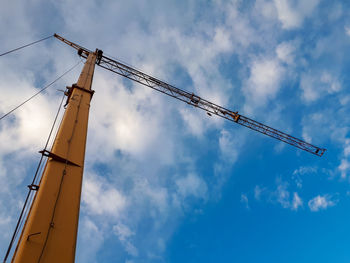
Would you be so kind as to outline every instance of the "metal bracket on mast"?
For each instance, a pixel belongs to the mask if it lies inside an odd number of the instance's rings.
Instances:
[[[28,188],[33,191],[38,191],[39,189],[39,185],[31,184],[32,185],[27,185]]]
[[[44,156],[51,158],[55,161],[65,163],[69,165],[81,167],[81,166],[77,164],[70,161],[69,160],[59,156],[51,152],[46,150],[43,150],[38,152],[40,153]]]
[[[67,98],[66,102],[64,106],[67,106],[71,97],[71,93],[72,94],[74,88],[84,91],[90,94],[91,96],[90,100],[91,100],[95,92],[94,90],[89,90],[79,87],[76,83],[71,86],[72,87],[68,86],[66,87],[67,91],[66,90],[64,94],[68,97]]]

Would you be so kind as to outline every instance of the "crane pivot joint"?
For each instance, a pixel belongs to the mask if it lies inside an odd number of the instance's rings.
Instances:
[[[99,65],[100,65],[101,60],[103,55],[103,51],[99,49],[96,49],[96,55],[97,53],[96,60],[96,64]]]

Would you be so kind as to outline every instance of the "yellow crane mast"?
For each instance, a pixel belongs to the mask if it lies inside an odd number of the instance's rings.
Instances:
[[[49,157],[43,173],[41,181],[39,186],[31,186],[37,188],[38,191],[33,202],[31,209],[20,237],[12,262],[17,263],[39,263],[43,262],[52,263],[74,262],[78,225],[81,192],[84,164],[85,148],[87,132],[90,103],[93,93],[91,89],[92,82],[97,55],[96,52],[91,52],[88,57],[80,76],[78,82],[68,89],[68,105],[53,145],[51,152],[44,153]]]
[[[95,64],[101,67],[125,77],[203,110],[209,115],[216,115],[294,146],[315,155],[322,156],[325,150],[256,121],[204,99],[192,93],[184,91],[111,58],[104,56],[102,50],[91,51],[65,39],[55,33],[56,38],[78,50],[79,55],[87,59],[77,83],[68,88],[67,97],[67,107],[56,136],[51,151],[42,151],[43,155],[48,157],[39,185],[29,185],[30,189],[37,191],[24,225],[12,258],[12,263],[74,263],[78,226],[85,151],[90,103],[93,93],[91,89]],[[4,260],[5,263],[11,249],[11,244]]]

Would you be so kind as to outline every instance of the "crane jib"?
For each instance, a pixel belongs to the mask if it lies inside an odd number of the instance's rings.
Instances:
[[[101,67],[158,91],[172,97],[187,103],[193,106],[201,109],[205,111],[210,115],[213,114],[231,121],[281,141],[318,156],[322,156],[326,150],[326,149],[318,147],[278,130],[253,120],[228,109],[206,100],[192,93],[182,90],[156,78],[146,74],[136,69],[122,63],[114,59],[104,56],[101,50],[96,49],[97,55],[97,64]],[[91,51],[81,46],[67,40],[55,33],[55,37],[72,47],[78,50],[79,55],[86,58]]]

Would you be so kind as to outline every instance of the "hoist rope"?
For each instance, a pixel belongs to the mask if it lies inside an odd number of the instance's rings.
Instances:
[[[48,39],[54,36],[55,35],[51,35],[47,37],[41,39],[25,45],[14,49],[1,54],[0,53],[0,57],[8,54],[21,49],[35,44]]]
[[[71,68],[65,72],[60,76],[50,83],[36,93],[26,100],[8,112],[1,117],[0,116],[0,120],[1,120],[16,110],[35,97],[39,94],[46,90],[48,88],[56,82],[67,74],[80,64],[82,62],[81,60]]]
[[[3,263],[6,263],[6,261],[12,249],[12,247],[22,226],[23,223],[26,216],[25,216],[28,212],[29,208],[28,204],[30,204],[33,196],[31,195],[34,190],[31,186],[34,186],[40,169],[42,167],[42,163],[44,156],[44,154],[42,154],[35,173],[32,181],[31,185],[28,186],[29,190],[24,203],[14,231],[5,256],[4,259]],[[50,140],[55,126],[64,100],[65,94],[64,94],[62,98],[57,112],[53,123],[43,151],[44,153],[47,148]],[[82,62],[83,61],[79,61],[79,62],[59,77],[30,98],[7,114],[1,118],[1,119],[31,99],[57,81],[72,70]]]

